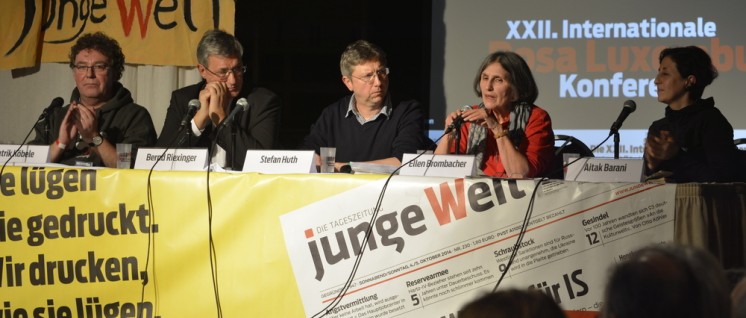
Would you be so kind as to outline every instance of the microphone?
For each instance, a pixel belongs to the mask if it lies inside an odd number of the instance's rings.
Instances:
[[[180,126],[184,126],[195,116],[196,112],[200,109],[201,105],[199,100],[197,99],[193,99],[188,102],[188,106],[187,111],[182,120]]]
[[[240,98],[236,103],[236,105],[229,115],[225,118],[221,124],[222,125],[226,126],[230,125],[237,114],[238,113],[242,111],[247,111],[249,107],[248,101],[244,98]]]
[[[40,122],[44,120],[50,116],[55,108],[60,107],[62,106],[64,102],[63,98],[59,97],[55,97],[57,98],[54,98],[49,106],[43,110],[37,121],[38,122]]]
[[[458,115],[447,128],[445,132],[446,135],[458,127],[460,127],[464,122],[462,115]],[[470,105],[465,105],[460,108],[462,112],[467,110],[472,109]]]
[[[43,110],[36,123],[32,127],[24,139],[15,151],[11,152],[6,161],[5,161],[0,169],[0,176],[2,176],[4,170],[7,165],[16,155],[26,143],[30,135],[34,130],[37,124],[44,122],[44,138],[48,140],[50,122],[48,121],[49,117],[54,109],[61,106],[65,101],[60,97],[54,98],[49,106]]]
[[[632,100],[628,100],[624,102],[623,108],[621,112],[616,120],[612,125],[610,129],[610,135],[617,133],[621,127],[624,121],[628,116],[628,115],[636,110],[636,103]]]

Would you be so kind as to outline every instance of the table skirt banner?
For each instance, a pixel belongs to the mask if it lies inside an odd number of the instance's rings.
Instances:
[[[351,237],[373,223],[372,233],[349,290],[326,317],[394,317],[448,316],[470,299],[492,289],[507,263],[536,184],[533,180],[462,179],[413,177],[394,177],[389,185],[375,221],[370,220],[386,176],[376,175],[278,175],[210,173],[157,171],[103,169],[95,170],[48,167],[7,167],[0,179],[0,311],[12,317],[244,317],[248,316],[311,317],[333,301],[353,268],[360,241]],[[533,287],[549,293],[567,310],[598,310],[608,267],[641,245],[673,240],[674,186],[653,184],[600,184],[553,181],[538,188],[529,225],[515,259],[500,287]]]
[[[377,197],[384,181],[373,182],[304,207],[281,217],[286,243],[307,318],[323,311],[330,317],[449,317],[468,301],[493,289],[502,272],[506,270],[536,183],[532,180],[410,178],[396,178],[388,187],[375,221],[371,221]],[[537,189],[532,215],[516,256],[499,288],[536,288],[550,295],[566,310],[600,310],[609,267],[643,245],[673,240],[675,186],[655,184],[609,184],[550,181]],[[371,236],[360,260],[356,260],[365,232],[371,226]],[[335,302],[357,262],[359,266],[343,298]]]

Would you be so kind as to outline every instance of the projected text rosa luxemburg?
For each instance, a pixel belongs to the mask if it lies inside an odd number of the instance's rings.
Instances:
[[[553,24],[551,20],[506,21],[507,30],[504,40],[489,41],[489,51],[504,50],[514,51],[524,58],[534,73],[557,73],[558,81],[558,98],[637,97],[657,97],[657,92],[654,83],[654,77],[658,67],[659,54],[666,46],[660,44],[660,38],[701,38],[708,39],[708,44],[701,46],[713,57],[713,63],[722,74],[732,71],[746,72],[746,58],[744,44],[733,45],[721,43],[721,39],[717,37],[717,23],[700,18],[692,21],[674,22],[660,21],[653,18],[641,21],[618,23],[571,22],[566,20]],[[630,39],[628,38],[649,39],[655,45],[617,45],[617,39]],[[555,46],[535,45],[529,43],[547,43],[547,39],[560,44]],[[555,41],[560,38],[582,44],[568,45],[566,41]],[[588,77],[592,73],[604,75]],[[556,31],[552,28],[558,25],[560,31]]]

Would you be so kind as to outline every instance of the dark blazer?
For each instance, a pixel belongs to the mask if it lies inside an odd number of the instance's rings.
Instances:
[[[246,83],[241,91],[240,95],[231,102],[230,109],[236,108],[236,102],[240,97],[245,97],[249,104],[249,110],[238,114],[231,125],[224,128],[216,135],[215,128],[212,124],[208,125],[199,137],[191,136],[191,123],[182,130],[180,124],[187,111],[189,101],[198,98],[199,93],[207,83],[204,81],[176,90],[172,94],[165,121],[160,135],[156,143],[157,147],[180,148],[200,147],[208,148],[214,140],[227,152],[227,159],[233,170],[242,170],[247,149],[274,149],[278,140],[281,109],[281,103],[279,97],[269,90],[262,88],[248,88]]]

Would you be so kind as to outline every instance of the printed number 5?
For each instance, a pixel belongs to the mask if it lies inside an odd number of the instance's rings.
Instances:
[[[420,301],[417,295],[418,294],[413,294],[412,293],[411,298],[414,303],[413,304],[413,306],[418,306],[420,303]]]

